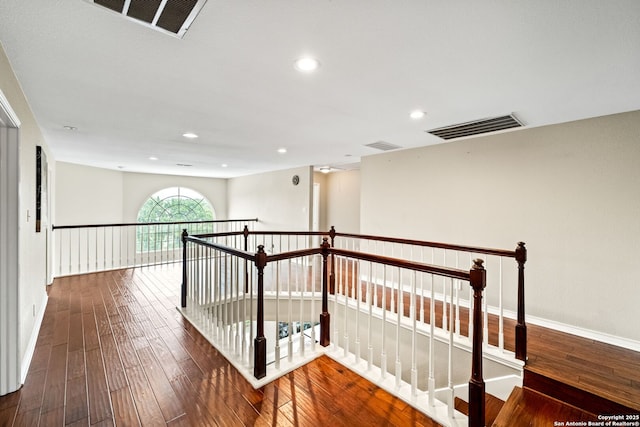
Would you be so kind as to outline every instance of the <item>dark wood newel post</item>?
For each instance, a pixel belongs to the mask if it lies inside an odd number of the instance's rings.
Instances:
[[[320,316],[320,345],[325,347],[330,344],[330,316],[328,312],[328,285],[327,281],[328,271],[328,255],[330,246],[326,237],[325,237],[321,246],[322,250],[323,263],[322,268],[322,310]]]
[[[515,251],[516,259],[518,266],[518,282],[517,323],[515,331],[516,358],[526,362],[527,356],[527,330],[525,320],[525,301],[524,266],[527,259],[527,250],[524,242],[519,242]]]
[[[255,378],[260,379],[266,377],[266,339],[264,335],[264,269],[267,263],[267,255],[264,250],[264,246],[260,245],[256,254],[255,263],[258,270],[258,285],[257,308],[257,333],[254,342],[254,374]]]
[[[187,229],[183,229],[181,236],[183,247],[183,253],[182,274],[181,297],[181,307],[184,308],[187,306],[187,245],[186,238],[188,235]]]
[[[476,259],[470,273],[470,284],[473,290],[473,326],[472,349],[472,372],[469,384],[469,427],[483,427],[485,424],[485,384],[483,378],[483,370],[482,347],[483,340],[482,313],[482,295],[483,291],[486,286],[486,271],[483,266],[483,259]]]
[[[329,281],[329,293],[335,294],[335,258],[334,254],[331,254],[331,271]],[[330,230],[329,235],[331,239],[331,243],[330,245],[333,249],[335,241],[336,231],[333,225]]]
[[[245,225],[243,230],[244,242],[244,251],[248,251],[248,242],[249,230],[247,225]]]
[[[249,279],[248,262],[249,261],[245,260],[245,288],[244,292],[247,293],[249,292]],[[244,242],[244,251],[247,252],[248,250],[248,242],[249,230],[247,225],[245,225],[243,230]]]

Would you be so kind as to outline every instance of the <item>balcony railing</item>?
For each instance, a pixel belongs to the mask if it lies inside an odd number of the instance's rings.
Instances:
[[[212,233],[194,236],[183,232],[183,313],[255,386],[259,386],[321,354],[325,353],[397,394],[441,423],[450,425],[466,419],[454,410],[454,397],[463,395],[469,402],[469,425],[484,425],[484,398],[483,359],[500,360],[505,369],[492,368],[492,372],[521,372],[522,364],[515,359],[526,360],[526,326],[524,322],[524,265],[527,250],[521,242],[515,251],[481,248],[420,241],[328,232],[255,232],[245,228],[242,232]],[[514,305],[515,342],[505,346],[504,322],[505,300]],[[498,318],[500,333],[496,343],[486,339],[489,314]],[[493,291],[492,298],[498,305],[489,307],[482,293],[487,286]],[[503,269],[503,259],[516,258],[516,269]],[[502,296],[517,294],[517,301]],[[488,265],[495,268],[496,273],[484,268]],[[469,270],[460,269],[460,265],[471,266]],[[257,252],[246,250],[257,245]]]
[[[181,234],[184,228],[194,234],[210,233],[241,232],[245,226],[252,229],[257,219],[241,219],[237,220],[221,220],[182,222],[94,224],[53,226],[54,250],[53,271],[55,276],[81,274],[105,270],[134,267],[145,265],[162,264],[182,261],[182,251]]]

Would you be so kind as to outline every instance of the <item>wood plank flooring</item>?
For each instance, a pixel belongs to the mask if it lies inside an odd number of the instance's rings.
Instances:
[[[228,426],[257,425],[286,426],[301,425],[437,425],[427,417],[328,358],[323,357],[258,390],[254,390],[242,377],[175,309],[179,302],[180,269],[175,266],[159,266],[60,278],[48,290],[50,298],[29,373],[21,391],[0,397],[0,426],[114,425],[185,426],[195,425]],[[604,398],[600,400],[586,400],[581,394],[572,405],[584,404],[590,413],[619,413],[620,405],[640,412],[640,353],[528,324],[529,336],[529,359],[527,369],[539,376],[529,380],[540,383],[540,377],[553,379]],[[550,405],[525,389],[516,393],[517,402],[507,402],[534,425],[544,425],[544,408],[571,412],[562,405]],[[549,386],[560,394],[555,399],[566,401],[572,398],[573,389],[560,387],[555,383]],[[489,317],[490,342],[497,342],[495,317]],[[507,349],[511,347],[513,327],[512,322],[505,328]],[[499,416],[497,421],[509,426],[509,418]],[[464,332],[468,317],[462,314]],[[528,405],[538,405],[543,407],[532,410]],[[603,405],[594,410],[588,406]]]
[[[0,426],[234,426],[313,426],[324,425],[347,426],[438,426],[435,422],[398,399],[328,358],[322,357],[258,390],[253,389],[243,378],[175,309],[179,302],[180,269],[173,266],[161,266],[90,274],[57,279],[49,289],[49,299],[33,359],[25,384],[19,391],[0,397]]]

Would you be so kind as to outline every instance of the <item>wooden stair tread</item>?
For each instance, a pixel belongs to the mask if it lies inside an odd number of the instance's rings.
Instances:
[[[485,393],[485,425],[491,425],[494,421],[498,415],[502,408],[505,403],[504,401],[494,396],[489,393]],[[454,405],[455,409],[464,414],[468,416],[468,402],[456,397],[454,401]]]
[[[529,324],[529,356],[524,373],[524,386],[586,410],[598,413],[606,411],[610,413],[636,413],[640,411],[640,352],[618,347],[612,345]]]
[[[581,410],[527,388],[515,387],[492,425],[494,427],[531,426],[553,426],[555,422],[578,421],[597,421],[597,415]]]

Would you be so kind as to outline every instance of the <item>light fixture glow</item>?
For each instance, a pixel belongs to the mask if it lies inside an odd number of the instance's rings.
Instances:
[[[149,157],[149,160],[155,161],[159,159],[158,158],[154,156],[150,156],[152,157]]]
[[[222,164],[221,166],[222,168],[226,168],[229,166],[226,164]]]
[[[415,110],[410,113],[410,117],[415,120],[418,120],[424,117],[425,115],[425,111]]]
[[[188,132],[183,134],[183,137],[187,138],[192,139],[198,138],[198,135],[194,133]]]
[[[320,166],[319,171],[322,173],[326,174],[330,172],[331,170],[331,168],[329,167],[321,167]]]
[[[280,148],[276,151],[281,154],[287,153],[287,149],[285,148]]]
[[[311,57],[303,57],[296,60],[294,65],[297,70],[303,72],[312,72],[318,69],[321,63],[316,59]]]

